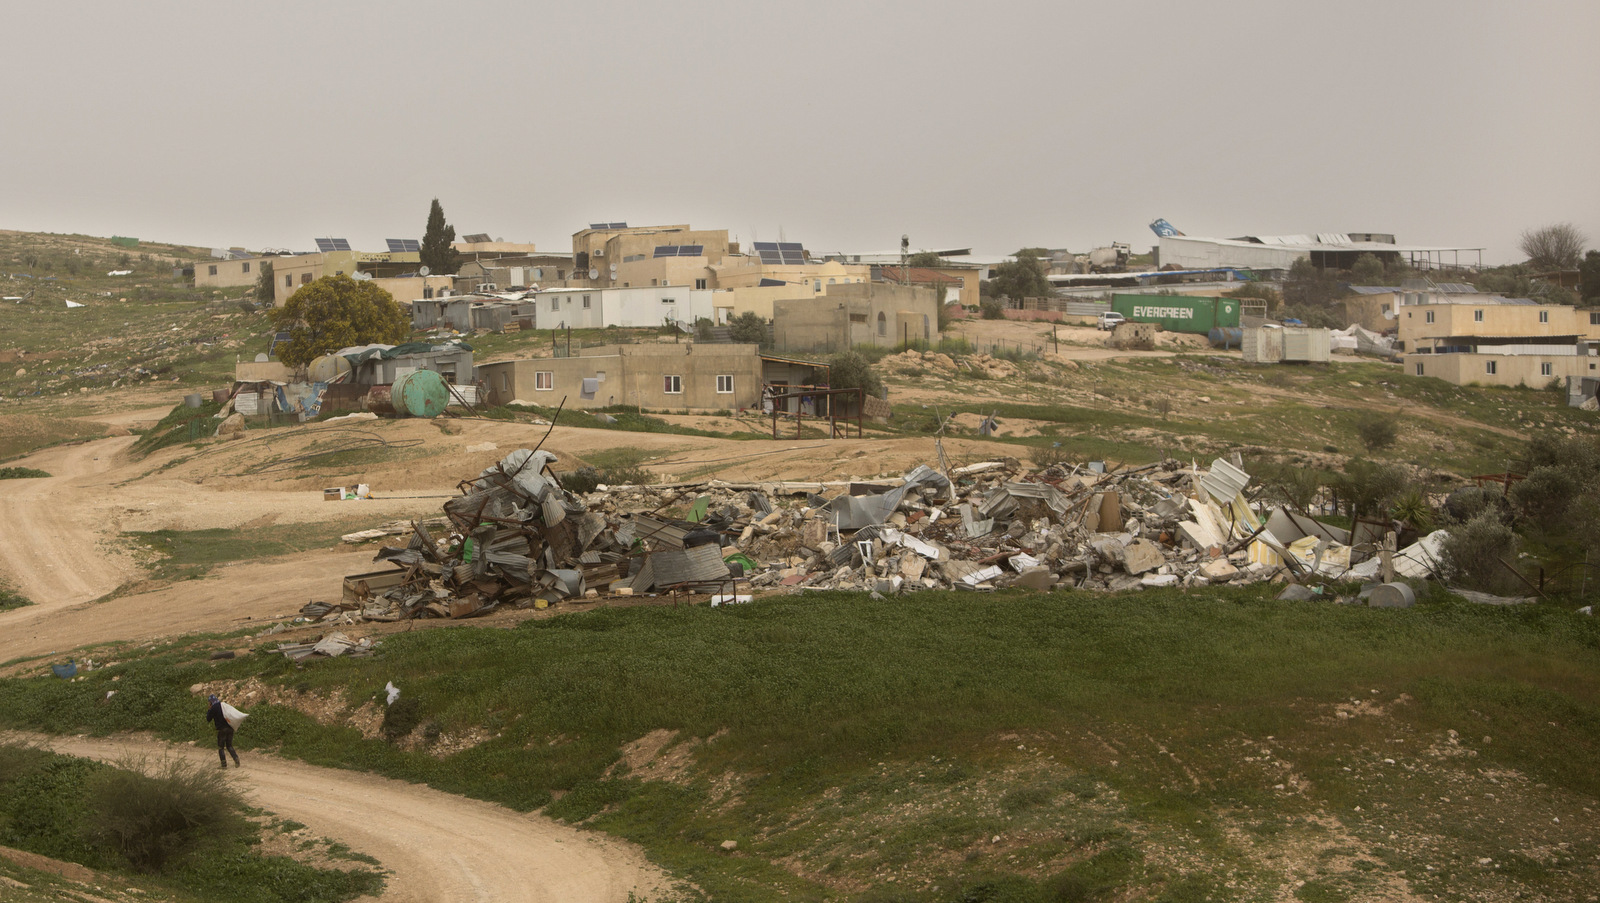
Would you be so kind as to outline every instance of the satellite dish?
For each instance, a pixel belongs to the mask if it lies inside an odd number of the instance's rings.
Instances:
[[[418,271],[421,276],[425,277],[431,274],[431,269],[425,265],[420,267]]]
[[[599,270],[596,268],[590,268],[588,272],[588,278],[592,280],[599,278]]]
[[[253,360],[257,363],[265,363],[270,361],[269,356],[265,353],[258,353]]]

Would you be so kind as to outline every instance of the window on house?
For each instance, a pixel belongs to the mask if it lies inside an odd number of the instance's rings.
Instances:
[[[551,309],[554,313],[554,311],[559,311],[559,299],[553,297],[551,300]]]
[[[703,290],[707,288],[708,280],[703,278],[695,280],[695,288],[698,290]]]
[[[853,313],[848,316],[852,323],[859,323],[864,324],[868,322],[868,317],[865,313],[860,314]]]
[[[1539,322],[1546,325],[1549,321],[1549,312],[1542,309],[1539,313]]]
[[[284,277],[284,283],[285,287],[293,287],[293,278],[292,274],[286,274]]]
[[[432,287],[425,287],[423,293],[423,299],[432,299],[434,293]]]
[[[1553,363],[1545,362],[1547,363],[1541,363],[1540,368],[1541,375],[1546,377],[1553,376]]]
[[[1434,322],[1435,318],[1434,311],[1427,311],[1425,315],[1425,322],[1430,324]]]
[[[553,390],[553,371],[535,371],[535,385],[534,387],[536,391],[549,391]]]
[[[822,283],[820,279],[816,279],[814,282],[814,292],[820,292],[822,288]]]
[[[880,312],[877,316],[877,332],[879,336],[888,336],[886,317],[884,313]]]
[[[733,385],[733,375],[717,375],[716,380],[716,394],[732,394],[734,390]]]
[[[511,388],[511,378],[509,370],[508,370],[501,373],[501,387],[503,391],[509,392]]]
[[[657,279],[653,278],[651,280],[651,286],[655,286],[659,284]]]
[[[681,394],[682,390],[681,385],[681,375],[666,375],[664,378],[664,392],[667,394]]]
[[[675,298],[662,298],[661,301],[662,304],[675,304]]]
[[[1474,322],[1484,322],[1484,314],[1483,310],[1474,310]]]
[[[606,381],[606,371],[602,370],[597,370],[595,379],[599,382],[602,383]]]
[[[582,308],[587,310],[591,308],[591,295],[584,295],[582,298]]]
[[[251,264],[248,262],[244,262],[242,265],[242,273],[247,273],[251,272]]]
[[[1600,312],[1590,312],[1589,317],[1590,325],[1600,325]]]
[[[1418,376],[1424,376],[1424,363],[1418,362],[1415,366],[1415,374]]]
[[[218,275],[218,267],[215,265],[210,265],[208,268],[208,273],[210,276],[214,276]]]
[[[310,272],[306,272],[301,274],[301,284],[308,284],[312,279]]]
[[[1497,373],[1497,361],[1488,361],[1486,364],[1486,374],[1493,375]]]

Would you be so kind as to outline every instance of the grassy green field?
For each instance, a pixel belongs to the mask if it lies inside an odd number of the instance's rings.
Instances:
[[[1458,387],[1439,380],[1405,377],[1394,365],[1352,360],[1325,366],[1262,366],[1220,356],[1189,354],[1166,358],[1140,358],[1080,364],[1073,368],[1034,362],[1016,379],[1000,380],[936,376],[932,371],[916,376],[890,376],[890,384],[949,393],[945,404],[897,403],[891,427],[906,432],[929,432],[937,427],[939,413],[997,414],[1002,427],[1009,419],[1038,422],[1037,435],[999,439],[1027,449],[1057,445],[1073,456],[1143,463],[1165,456],[1214,455],[1238,447],[1259,447],[1286,454],[1329,454],[1418,463],[1463,474],[1501,471],[1520,455],[1525,436],[1532,430],[1595,430],[1593,417],[1566,406],[1564,395],[1542,389]],[[1357,429],[1361,419],[1374,413],[1395,418],[1400,427],[1396,445],[1374,453],[1363,447]]]
[[[1408,611],[1276,602],[1258,589],[1123,595],[929,593],[878,602],[854,595],[803,596],[717,610],[700,607],[612,610],[527,622],[512,630],[448,628],[387,636],[377,657],[295,666],[273,655],[209,663],[207,640],[183,641],[68,683],[41,678],[0,681],[0,724],[54,731],[151,730],[174,741],[193,737],[191,683],[256,677],[317,699],[339,690],[357,706],[378,698],[387,680],[402,688],[410,747],[365,738],[349,727],[319,725],[290,705],[258,705],[242,742],[322,764],[370,770],[595,826],[641,843],[656,859],[718,900],[1278,900],[1287,875],[1306,882],[1297,900],[1381,899],[1399,889],[1440,899],[1575,899],[1597,878],[1599,779],[1589,764],[1600,749],[1600,625],[1556,607],[1489,608],[1435,597]],[[428,743],[478,731],[486,741],[436,758]],[[114,705],[96,702],[111,679],[120,677]],[[641,737],[663,751],[641,756]]]

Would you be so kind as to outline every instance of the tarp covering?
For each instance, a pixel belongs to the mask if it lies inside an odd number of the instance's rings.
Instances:
[[[371,345],[343,349],[337,353],[346,358],[354,369],[370,359],[387,360],[407,356],[414,356],[438,353],[472,352],[472,347],[464,342],[451,342],[439,344],[428,342],[411,342],[393,346],[383,345]]]

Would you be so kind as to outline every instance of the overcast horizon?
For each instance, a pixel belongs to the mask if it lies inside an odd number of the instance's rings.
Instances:
[[[1448,2],[1309,4],[1270,2],[1103,4],[816,3],[786,6],[686,3],[593,10],[508,2],[323,4],[290,0],[266,8],[158,0],[151,3],[10,4],[0,19],[11,36],[0,148],[0,228],[90,234],[199,245],[312,250],[315,236],[348,237],[356,248],[382,250],[385,237],[419,238],[433,197],[456,229],[567,252],[572,232],[604,220],[728,229],[737,240],[798,240],[814,253],[893,250],[904,232],[914,248],[970,247],[993,256],[1036,245],[1083,251],[1117,240],[1142,253],[1157,242],[1147,223],[1160,216],[1191,236],[1367,231],[1394,233],[1402,243],[1485,248],[1485,264],[1514,263],[1522,230],[1572,221],[1600,248],[1600,55],[1600,4]]]

